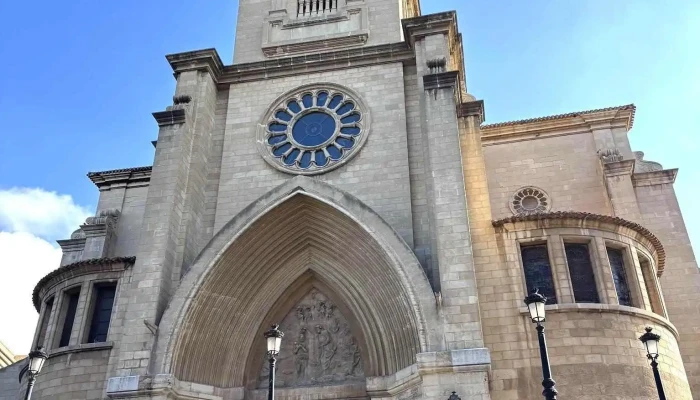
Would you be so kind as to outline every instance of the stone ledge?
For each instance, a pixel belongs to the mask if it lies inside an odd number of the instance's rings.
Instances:
[[[546,312],[559,313],[584,312],[587,313],[614,313],[634,316],[649,320],[663,326],[674,334],[675,339],[679,341],[679,333],[675,326],[667,319],[655,313],[639,308],[613,304],[591,303],[562,303],[564,304],[545,305]],[[529,312],[526,306],[521,306],[519,309],[520,314],[528,316]]]
[[[85,352],[97,351],[113,349],[113,342],[102,342],[100,343],[87,343],[75,345],[61,347],[49,350],[48,353],[49,358],[51,358],[66,354],[80,353]]]
[[[632,182],[634,187],[648,186],[652,186],[666,184],[674,184],[678,173],[678,169],[669,169],[667,170],[655,171],[651,172],[635,173],[632,176]]]
[[[164,111],[156,112],[152,114],[157,122],[159,127],[167,126],[184,123],[186,119],[186,113],[184,109],[174,109]]]
[[[457,86],[459,73],[456,71],[449,71],[440,73],[424,75],[423,78],[424,90],[434,90],[446,88],[453,88]]]

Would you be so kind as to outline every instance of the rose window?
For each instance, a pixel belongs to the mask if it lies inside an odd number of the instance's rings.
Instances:
[[[298,90],[281,98],[271,109],[264,121],[264,125],[259,132],[260,149],[265,159],[278,169],[301,174],[315,174],[335,168],[351,158],[359,149],[366,138],[368,119],[364,108],[356,95],[351,94],[348,90],[326,85],[322,88],[311,90]]]
[[[518,190],[514,195],[510,203],[510,207],[513,213],[519,215],[527,215],[536,213],[547,212],[550,210],[551,206],[548,195],[541,189],[533,187],[526,187]]]

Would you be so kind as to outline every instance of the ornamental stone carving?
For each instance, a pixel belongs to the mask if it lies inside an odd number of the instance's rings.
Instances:
[[[635,173],[640,173],[660,171],[664,169],[661,164],[657,162],[650,161],[644,160],[644,152],[640,151],[636,151],[634,154],[636,160],[634,170]]]
[[[278,387],[288,387],[337,384],[349,381],[360,381],[364,379],[364,374],[359,344],[351,332],[348,322],[333,303],[322,293],[315,288],[301,300],[285,317],[280,325],[280,329],[285,333],[277,363],[276,382]],[[258,381],[259,388],[267,387],[269,373],[269,365],[265,359]]]
[[[358,95],[347,88],[332,84],[320,84],[303,86],[280,97],[273,103],[259,124],[257,138],[259,152],[270,165],[279,170],[290,173],[308,175],[323,173],[339,167],[357,154],[367,139],[370,124],[369,111]]]
[[[509,203],[509,206],[514,215],[527,215],[548,212],[551,208],[551,202],[546,192],[539,188],[530,186],[528,187],[523,187],[514,193]]]
[[[598,154],[602,162],[605,163],[617,162],[622,161],[623,157],[620,152],[618,148],[610,148],[608,149],[602,149],[598,150]]]
[[[88,217],[85,221],[85,225],[113,225],[118,219],[120,215],[120,211],[117,209],[107,209],[99,211],[96,215],[92,217]]]

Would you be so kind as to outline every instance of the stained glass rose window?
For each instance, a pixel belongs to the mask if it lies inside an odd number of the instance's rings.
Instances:
[[[337,167],[351,158],[365,141],[369,124],[368,111],[361,103],[360,98],[348,89],[329,84],[298,89],[281,97],[271,108],[265,117],[259,131],[258,140],[263,157],[275,167],[284,171],[302,174],[314,174],[324,172]]]
[[[547,212],[551,209],[551,202],[548,195],[541,189],[531,186],[519,189],[512,197],[509,204],[512,212],[517,215],[526,215]]]

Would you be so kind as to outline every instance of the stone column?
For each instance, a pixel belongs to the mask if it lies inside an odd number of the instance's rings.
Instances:
[[[664,269],[660,279],[668,316],[679,332],[679,345],[688,379],[694,399],[700,399],[700,272],[675,193],[673,184],[678,173],[677,169],[663,170],[659,164],[658,170],[633,174],[633,184],[638,200],[644,226],[656,235],[663,245],[666,257]]]
[[[641,217],[634,188],[632,182],[632,176],[634,169],[635,161],[631,159],[623,160],[621,155],[613,154],[601,154],[601,159],[607,192],[612,206],[613,214],[618,217],[637,222],[641,221]]]
[[[488,372],[491,362],[489,352],[484,346],[478,299],[465,180],[462,168],[464,164],[457,107],[461,103],[463,83],[460,79],[461,55],[455,54],[454,49],[461,47],[453,13],[445,13],[426,17],[415,18],[406,23],[407,40],[413,44],[416,54],[417,83],[421,113],[421,131],[425,172],[425,181],[431,239],[432,282],[438,301],[445,334],[446,351],[418,354],[418,366],[422,379],[423,399],[441,399],[449,397],[451,391],[478,396],[483,399],[489,398],[488,387]]]
[[[115,343],[115,357],[110,362],[112,375],[131,376],[157,372],[157,366],[150,365],[150,356],[158,323],[183,272],[202,247],[205,179],[207,158],[211,144],[209,139],[213,126],[216,97],[216,81],[223,65],[214,49],[167,56],[178,80],[173,106],[153,114],[160,128],[141,230],[141,240],[130,282],[122,287],[120,296],[129,299],[127,304],[117,303],[115,313],[124,312],[123,334],[120,343]]]

